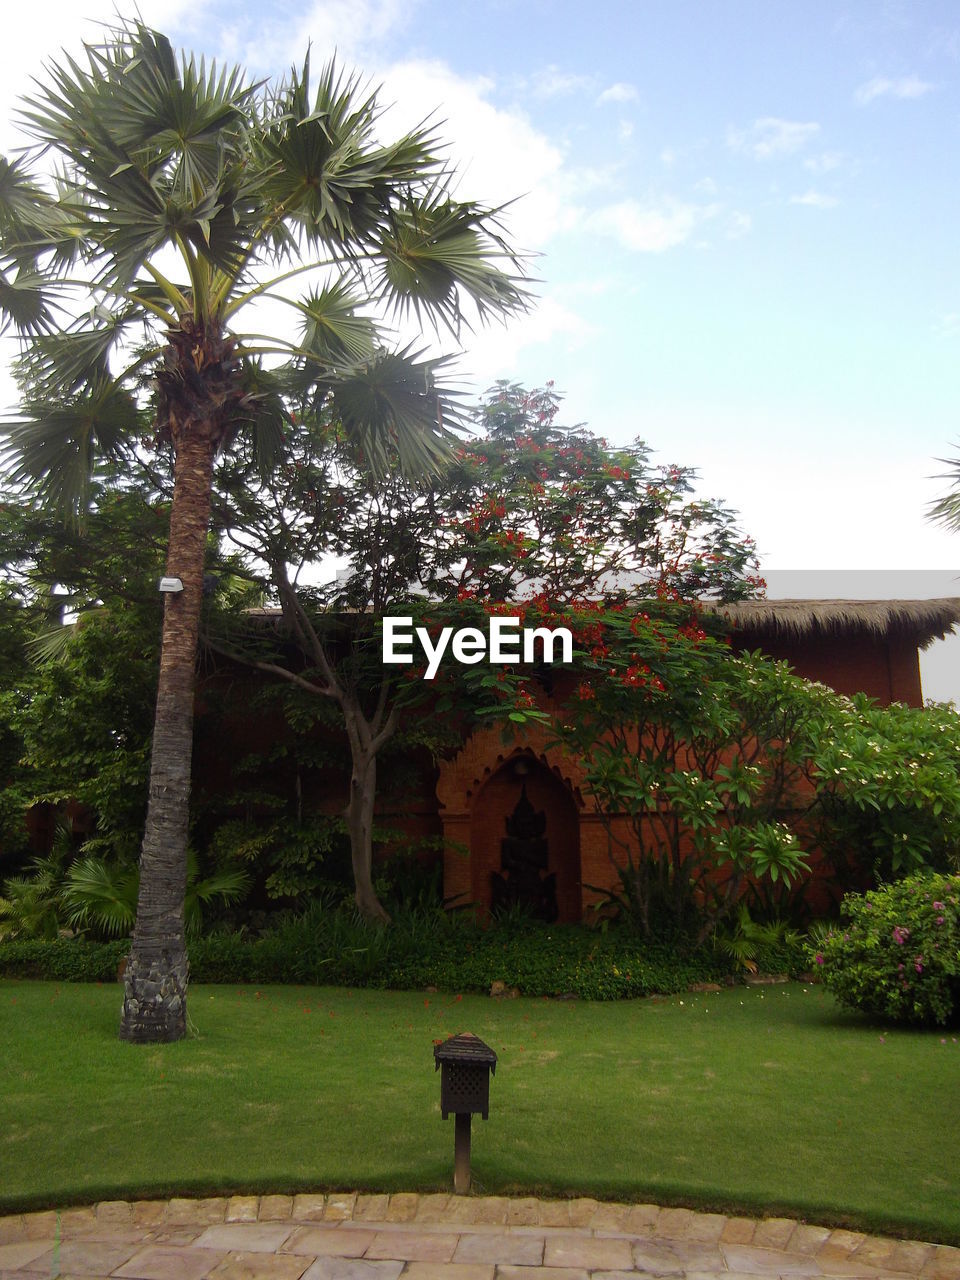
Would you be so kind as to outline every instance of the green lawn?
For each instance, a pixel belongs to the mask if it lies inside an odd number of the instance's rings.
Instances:
[[[136,1047],[117,1041],[120,988],[2,981],[0,996],[0,1210],[120,1197],[320,1189],[446,1189],[452,1172],[453,1121],[441,1121],[431,1042],[459,1030],[472,1030],[499,1053],[489,1121],[474,1120],[474,1189],[483,1192],[573,1193],[795,1215],[960,1243],[960,1198],[956,1170],[960,1117],[960,1033],[886,1030],[838,1009],[823,989],[796,984],[619,1003],[486,998],[315,988],[192,987],[190,1009],[196,1035],[174,1046]]]

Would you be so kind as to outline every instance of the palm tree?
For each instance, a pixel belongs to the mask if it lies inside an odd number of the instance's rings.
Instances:
[[[127,972],[120,1038],[136,1041],[174,1040],[185,1034],[187,971],[183,924],[195,661],[215,460],[239,432],[252,432],[263,473],[282,463],[284,426],[294,405],[326,406],[372,469],[395,457],[408,472],[437,470],[445,461],[451,400],[435,384],[436,361],[389,348],[374,314],[408,315],[459,331],[465,298],[481,322],[525,308],[521,266],[499,231],[497,211],[453,199],[450,174],[436,156],[433,132],[422,127],[390,144],[377,141],[377,97],[328,65],[311,93],[309,59],[277,85],[247,83],[243,75],[175,54],[167,38],[137,21],[122,21],[78,61],[65,55],[21,110],[22,122],[38,146],[14,161],[0,159],[0,310],[21,336],[21,413],[8,427],[7,458],[13,477],[39,500],[81,516],[97,457],[134,461],[150,451],[172,457],[174,484],[166,571],[183,589],[167,594],[136,925]],[[240,314],[257,316],[263,300],[286,303],[299,325],[294,339],[243,332]]]

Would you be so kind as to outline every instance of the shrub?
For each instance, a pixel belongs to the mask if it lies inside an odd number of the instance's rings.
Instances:
[[[528,996],[574,995],[586,999],[606,1000],[684,991],[692,982],[713,980],[723,975],[725,966],[710,949],[687,954],[670,945],[645,942],[625,930],[613,928],[604,933],[584,927],[535,925],[483,928],[469,921],[421,910],[402,915],[388,928],[367,924],[351,912],[314,910],[284,923],[273,932],[251,939],[235,934],[219,933],[187,940],[192,981],[208,983],[301,983],[396,989],[436,988],[445,992],[487,992],[495,980]],[[0,975],[81,981],[111,981],[130,943],[93,944],[69,938],[48,942],[0,943]]]
[[[100,943],[70,938],[60,938],[49,941],[36,939],[7,941],[0,944],[0,976],[17,978],[77,982],[112,982],[116,980],[119,964],[129,951],[129,940]]]
[[[921,1025],[944,1024],[960,1017],[960,875],[918,874],[866,894],[847,894],[841,908],[847,922],[824,933],[813,957],[826,985],[842,1004],[884,1018]]]

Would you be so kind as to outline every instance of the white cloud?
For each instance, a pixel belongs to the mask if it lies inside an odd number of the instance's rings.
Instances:
[[[746,130],[728,129],[727,144],[731,149],[748,155],[758,160],[765,160],[794,153],[806,146],[819,132],[821,126],[815,122],[799,122],[786,120],[776,117],[759,118]]]
[[[636,101],[640,98],[638,91],[634,85],[624,82],[616,82],[602,91],[597,99],[597,105],[603,105],[609,103],[623,103]]]
[[[828,151],[815,156],[808,157],[803,162],[804,168],[816,174],[821,174],[833,171],[839,168],[845,162],[842,152]]]
[[[649,253],[660,253],[686,242],[702,222],[719,212],[716,206],[704,206],[670,201],[658,207],[631,198],[602,208],[589,215],[585,224],[591,229],[614,238],[631,251]]]
[[[410,128],[429,116],[437,120],[439,137],[450,142],[448,157],[458,170],[457,193],[461,199],[476,199],[490,206],[514,202],[503,214],[515,243],[523,249],[538,250],[554,235],[573,226],[579,218],[576,181],[566,168],[563,151],[516,109],[500,109],[490,100],[495,84],[487,78],[465,79],[441,61],[416,60],[394,64],[378,73],[383,85],[382,102],[394,104],[383,115],[381,129],[385,136]]]
[[[751,215],[741,211],[734,210],[727,216],[725,234],[728,239],[734,240],[739,239],[748,234],[752,228],[753,222]]]
[[[814,190],[809,190],[803,194],[790,197],[789,201],[790,205],[799,205],[822,209],[834,208],[839,202],[837,198]]]
[[[240,11],[236,24],[224,23],[217,33],[218,44],[229,44],[232,55],[245,65],[272,73],[302,59],[309,43],[318,68],[335,54],[340,65],[349,68],[357,65],[370,66],[383,42],[409,22],[412,10],[420,0],[331,0],[315,0],[293,22],[270,22],[254,7],[248,12]]]
[[[555,296],[542,297],[532,311],[507,326],[492,326],[475,332],[466,338],[466,353],[459,363],[475,391],[481,391],[498,379],[520,370],[524,354],[533,348],[550,344],[557,359],[574,353],[582,348],[586,342],[595,336],[595,331],[589,323]]]
[[[632,122],[622,119],[618,125],[618,140],[622,142],[627,142],[632,138],[634,131],[634,126]]]
[[[539,70],[523,82],[523,87],[534,97],[540,99],[549,99],[588,91],[593,89],[595,83],[592,77],[582,74],[564,72],[554,64]]]
[[[895,79],[875,77],[857,88],[854,95],[856,101],[861,105],[866,105],[878,98],[887,96],[899,99],[913,99],[921,97],[933,90],[935,86],[929,82],[925,81],[914,75]]]
[[[951,339],[960,337],[960,312],[953,311],[945,313],[941,316],[934,327],[934,331],[937,336]]]

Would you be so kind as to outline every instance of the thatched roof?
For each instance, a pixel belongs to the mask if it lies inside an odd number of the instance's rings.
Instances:
[[[960,621],[960,598],[942,598],[927,600],[756,600],[725,604],[710,603],[707,607],[729,619],[735,630],[769,638],[777,636],[799,638],[821,635],[857,634],[912,639],[922,648],[950,633]]]

